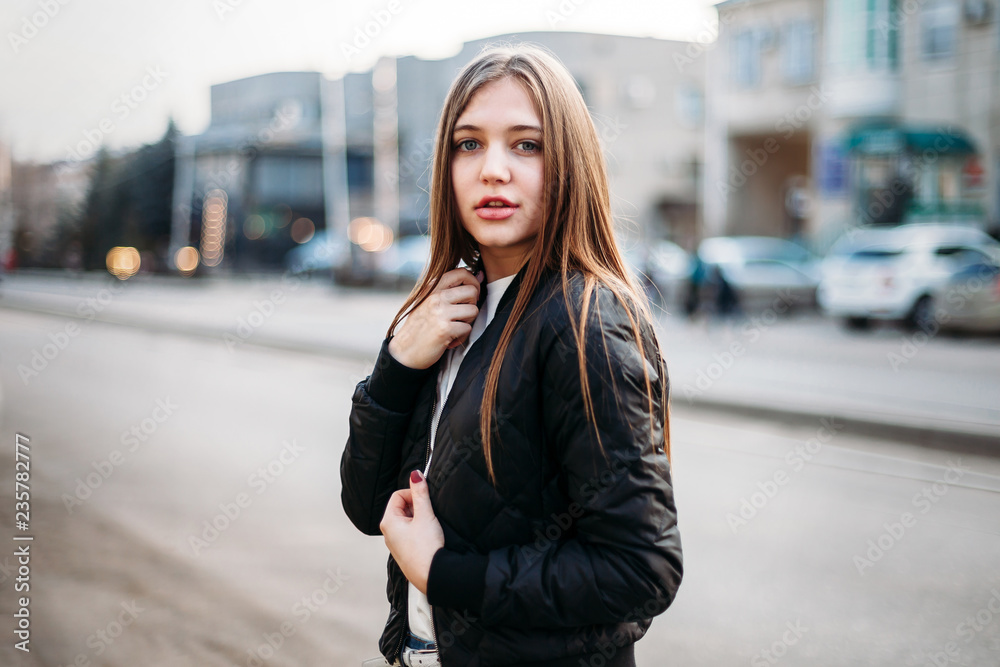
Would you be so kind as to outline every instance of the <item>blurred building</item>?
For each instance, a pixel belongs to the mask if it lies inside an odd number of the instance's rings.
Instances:
[[[204,264],[242,270],[280,267],[286,252],[328,226],[346,231],[351,200],[363,209],[372,196],[372,114],[370,76],[352,74],[332,82],[316,72],[276,72],[211,86],[211,123],[203,134],[178,138],[170,256],[186,245],[196,247]]]
[[[373,70],[330,81],[317,72],[271,73],[216,85],[211,90],[211,124],[202,135],[178,138],[171,256],[184,246],[195,246],[205,264],[243,270],[280,266],[287,251],[309,237],[295,231],[329,229],[344,237],[351,219],[375,217],[396,237],[427,232],[430,159],[441,106],[454,76],[485,44],[496,41],[530,41],[550,48],[574,74],[594,117],[608,158],[615,214],[621,221],[622,241],[628,251],[639,253],[645,240],[670,237],[690,246],[697,236],[702,140],[703,62],[683,56],[689,43],[653,39],[564,32],[546,32],[503,36],[469,43],[455,56],[435,61],[409,57],[380,60]]]
[[[67,256],[59,256],[57,235],[61,225],[66,228],[79,212],[85,200],[95,159],[61,161],[52,163],[19,162],[11,160],[8,152],[6,157],[0,155],[0,262],[10,262],[20,267],[28,257],[35,264],[64,266],[70,268],[81,268],[81,258],[77,247]],[[9,190],[3,194],[5,180]]]
[[[10,147],[7,143],[0,141],[0,275],[4,272],[8,263],[13,264],[13,258],[11,254],[14,246],[14,210],[12,198],[12,159]]]
[[[400,108],[399,123],[399,180],[401,225],[425,229],[428,206],[429,163],[440,108],[453,78],[485,45],[498,42],[531,42],[550,49],[566,66],[576,80],[593,117],[607,157],[614,213],[620,224],[620,238],[627,252],[638,253],[648,240],[670,238],[690,247],[696,237],[700,214],[698,204],[703,145],[703,98],[704,60],[690,57],[689,42],[572,32],[531,32],[498,36],[466,43],[458,54],[445,60],[428,61],[412,57],[400,58],[397,64]]]
[[[892,223],[920,221],[970,222],[987,228],[998,220],[1000,156],[1000,37],[991,3],[942,0],[906,3],[878,0],[729,0],[719,4],[719,38],[708,58],[706,78],[706,176],[702,190],[705,207],[705,235],[734,234],[801,235],[822,248],[846,227],[861,223]]]

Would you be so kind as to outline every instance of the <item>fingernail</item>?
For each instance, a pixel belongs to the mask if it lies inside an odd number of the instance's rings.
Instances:
[[[410,477],[410,481],[415,484],[420,482],[423,480],[423,476],[420,471],[416,470],[412,470]]]
[[[484,272],[481,270],[477,272],[476,277],[477,279],[481,284],[484,280],[485,276]]]

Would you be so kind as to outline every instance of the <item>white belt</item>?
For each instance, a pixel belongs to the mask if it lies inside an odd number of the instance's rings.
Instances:
[[[403,665],[407,667],[441,667],[440,656],[436,650],[432,650],[422,651],[404,647],[401,657]]]

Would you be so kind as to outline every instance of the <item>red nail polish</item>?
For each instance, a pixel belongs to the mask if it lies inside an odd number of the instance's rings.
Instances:
[[[411,472],[410,479],[411,483],[419,483],[423,478],[422,474],[418,470],[414,470]]]

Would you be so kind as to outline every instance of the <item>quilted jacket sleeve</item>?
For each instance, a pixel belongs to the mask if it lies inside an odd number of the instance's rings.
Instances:
[[[403,365],[393,358],[388,349],[389,337],[384,340],[372,374],[356,386],[352,399],[349,427],[349,437],[343,453],[341,463],[342,503],[346,513],[357,528],[369,535],[381,535],[379,526],[390,496],[395,490],[401,462],[402,446],[420,388],[435,367],[424,369],[413,369]]]
[[[666,369],[650,331],[643,333],[646,358],[640,356],[626,313],[612,293],[600,290],[600,321],[592,304],[587,331],[588,380],[598,431],[586,418],[576,343],[568,321],[555,323],[542,366],[543,404],[546,435],[558,454],[569,502],[567,512],[542,531],[547,540],[495,550],[484,556],[457,555],[442,549],[434,559],[427,591],[442,602],[479,611],[484,623],[526,627],[559,627],[635,621],[662,613],[674,599],[682,577],[682,555],[668,460],[663,452],[663,407],[668,395]],[[648,406],[642,368],[647,369],[654,392],[652,414]],[[446,567],[451,581],[441,586]]]

